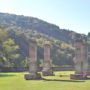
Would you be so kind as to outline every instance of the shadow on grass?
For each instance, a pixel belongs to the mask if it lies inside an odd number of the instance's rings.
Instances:
[[[86,79],[86,80],[90,80],[90,77]]]
[[[56,81],[67,82],[86,82],[83,80],[84,81],[80,80],[65,80],[53,79],[44,79],[42,80],[49,81]]]
[[[14,76],[16,75],[4,74],[0,74],[0,77],[9,77]]]

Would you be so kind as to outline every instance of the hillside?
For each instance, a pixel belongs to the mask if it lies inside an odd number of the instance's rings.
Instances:
[[[73,61],[72,60],[74,55],[74,51],[73,49],[74,47],[72,46],[75,39],[77,38],[81,39],[79,38],[83,38],[86,36],[72,31],[64,29],[60,29],[59,26],[55,25],[39,19],[37,18],[26,16],[21,15],[17,15],[5,13],[0,13],[0,28],[8,30],[8,34],[10,38],[14,39],[14,40],[17,46],[18,44],[20,48],[17,53],[19,53],[21,55],[19,59],[13,61],[15,67],[16,66],[27,66],[28,54],[28,47],[27,40],[30,39],[35,39],[38,43],[38,61],[39,59],[38,64],[39,62],[42,66],[43,54],[43,42],[46,40],[50,41],[51,45],[52,43],[51,52],[51,58],[54,66],[55,65],[73,65]],[[90,42],[90,35],[87,36],[89,37],[88,39]]]
[[[44,21],[37,18],[30,17],[21,15],[17,15],[5,13],[0,13],[0,23],[3,23],[4,25],[4,27],[17,27],[24,30],[29,30],[27,29],[32,30],[34,30],[41,33],[45,34],[60,40],[64,42],[70,43],[71,42],[72,42],[75,36],[74,35],[78,33],[75,33],[75,32],[64,29],[60,29],[59,26],[52,24],[49,23]]]

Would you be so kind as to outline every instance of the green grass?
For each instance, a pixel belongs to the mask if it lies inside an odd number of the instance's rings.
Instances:
[[[68,71],[61,71],[59,72],[55,72],[55,76],[49,76],[45,77],[44,76],[45,80],[24,80],[24,74],[26,73],[0,73],[0,90],[90,90],[90,80],[70,80],[69,75],[74,72]],[[62,77],[58,76],[60,75],[65,75]]]

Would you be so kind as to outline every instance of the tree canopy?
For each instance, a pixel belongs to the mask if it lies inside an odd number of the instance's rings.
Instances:
[[[15,43],[13,39],[9,38],[7,31],[8,30],[4,30],[0,29],[0,64],[5,65],[3,66],[8,66],[8,67],[13,65],[14,64],[13,60],[18,58],[19,56],[20,55],[15,52],[19,49],[19,46],[17,45],[15,45]]]

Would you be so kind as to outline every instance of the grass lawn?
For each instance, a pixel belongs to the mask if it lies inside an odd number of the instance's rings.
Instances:
[[[59,72],[55,72],[55,76],[49,76],[43,77],[46,79],[44,80],[24,80],[24,74],[26,73],[0,73],[0,90],[90,90],[90,80],[70,80],[69,75],[74,72],[70,71],[61,71]],[[65,75],[62,77],[58,76],[60,75]]]

